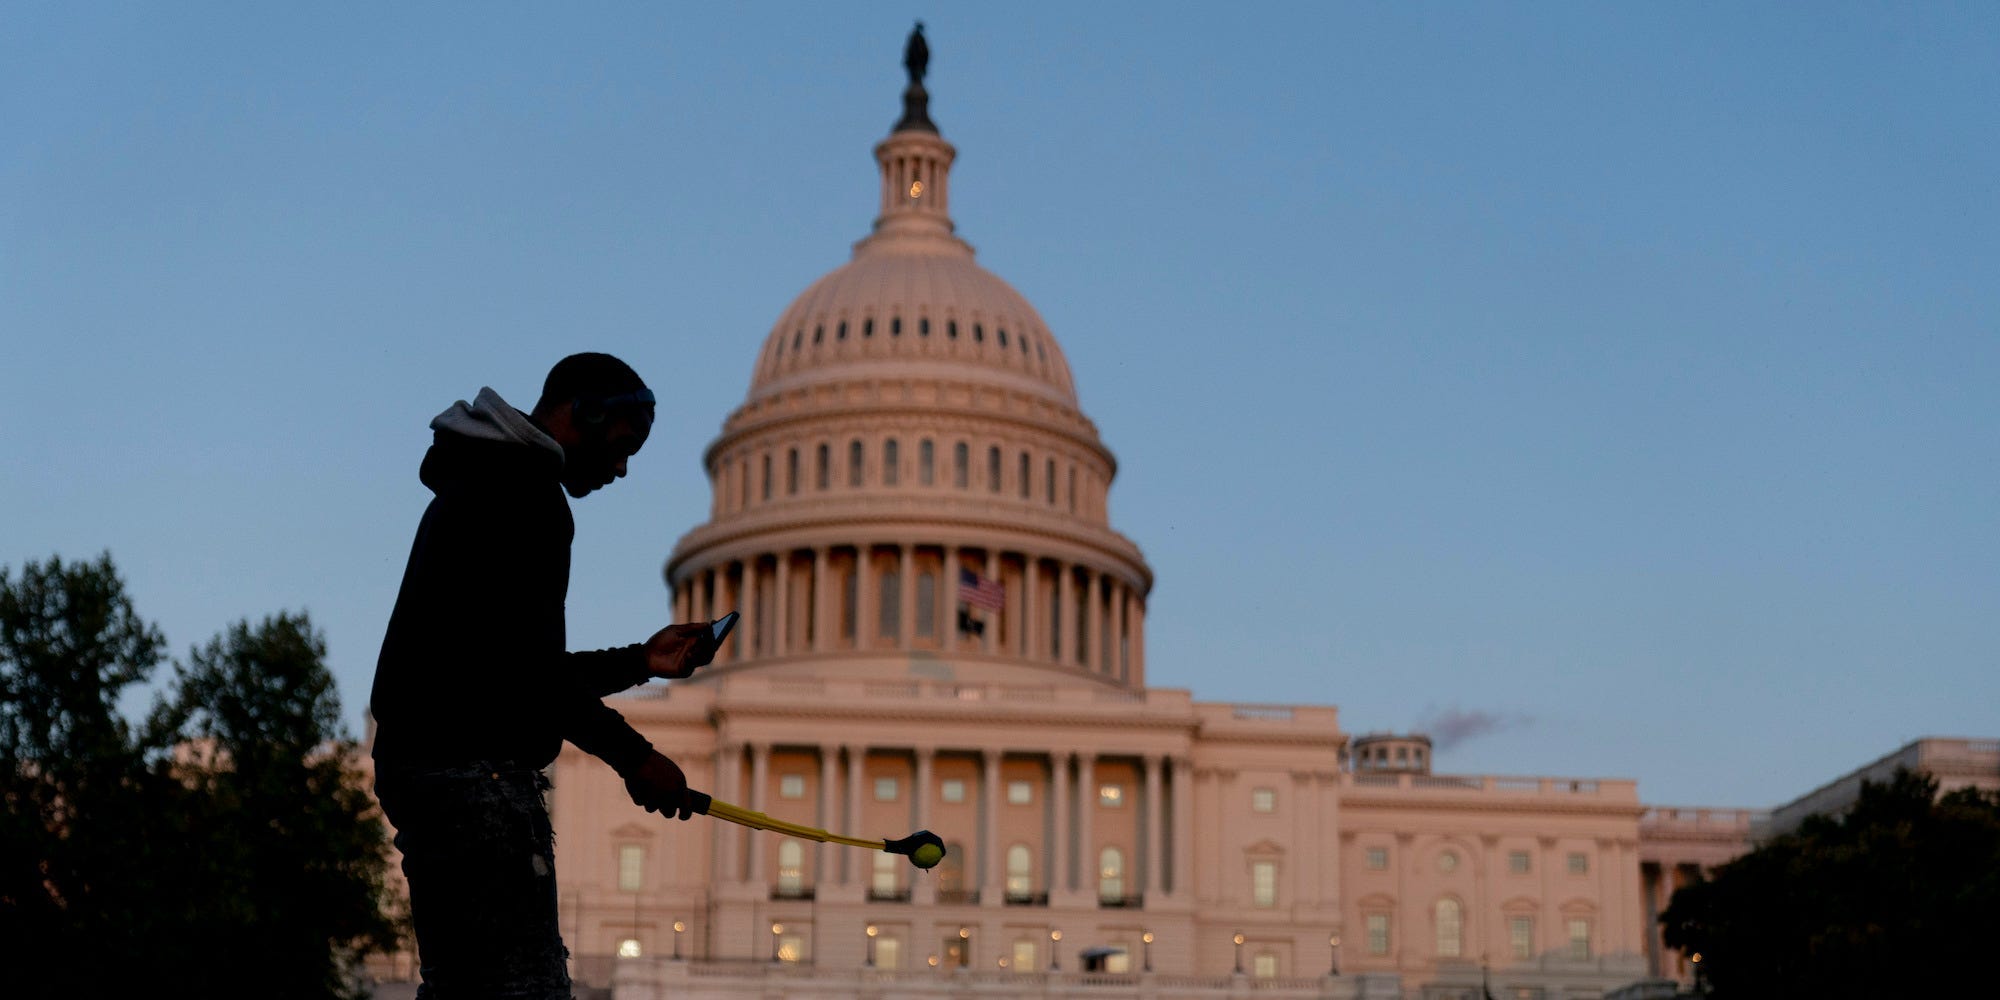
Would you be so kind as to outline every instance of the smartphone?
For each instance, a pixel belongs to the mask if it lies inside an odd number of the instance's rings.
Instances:
[[[737,622],[740,616],[737,612],[732,611],[711,623],[711,635],[715,642],[719,644],[726,638]]]

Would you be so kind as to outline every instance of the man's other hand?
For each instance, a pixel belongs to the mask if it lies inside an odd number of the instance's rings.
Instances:
[[[653,677],[680,679],[690,676],[695,670],[711,661],[718,647],[712,636],[710,626],[705,623],[683,623],[662,628],[646,641],[647,670]]]
[[[634,802],[650,812],[660,812],[668,816],[686,820],[693,815],[684,774],[675,762],[654,750],[624,781]]]

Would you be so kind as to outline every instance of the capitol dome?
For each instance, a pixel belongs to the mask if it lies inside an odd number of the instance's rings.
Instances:
[[[705,620],[736,609],[744,622],[705,678],[755,668],[814,677],[825,671],[889,678],[914,670],[988,679],[1084,682],[1136,689],[1143,685],[1143,608],[1153,577],[1137,546],[1109,525],[1107,498],[1117,462],[1081,409],[1068,362],[1046,323],[1023,295],[979,264],[949,218],[950,168],[957,152],[930,121],[921,63],[912,66],[902,119],[873,150],[881,173],[878,216],[847,262],[814,282],[781,313],[756,357],[748,393],[703,455],[713,491],[710,520],[681,537],[665,568],[679,620]]]

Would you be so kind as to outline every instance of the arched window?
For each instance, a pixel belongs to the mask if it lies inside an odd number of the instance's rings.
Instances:
[[[738,463],[738,476],[737,505],[739,510],[747,506],[750,494],[749,483],[749,477],[750,463],[746,460]]]
[[[850,441],[849,455],[849,487],[858,488],[863,485],[865,452],[863,443],[859,440]]]
[[[1056,502],[1056,487],[1057,480],[1056,461],[1051,458],[1046,461],[1045,470],[1045,484],[1046,502],[1052,507]]]
[[[817,446],[816,453],[816,488],[821,491],[828,489],[830,475],[829,471],[830,457],[829,444],[822,443]]]
[[[800,458],[798,449],[794,447],[788,450],[786,489],[788,494],[796,494],[798,490],[800,467]]]
[[[1124,872],[1125,866],[1123,853],[1119,848],[1107,846],[1101,850],[1099,869],[1099,895],[1101,901],[1120,901],[1124,898],[1125,890]]]
[[[891,438],[885,442],[883,452],[883,485],[892,486],[898,485],[899,479],[899,447],[897,439]]]
[[[969,445],[962,441],[955,444],[953,453],[954,465],[954,486],[962,489],[967,487],[969,483]]]
[[[777,890],[782,895],[795,897],[801,895],[803,890],[803,851],[800,842],[790,839],[783,839],[778,846],[778,879]]]
[[[919,465],[919,484],[925,486],[931,486],[934,481],[934,445],[930,439],[924,439],[920,442]]]
[[[1015,844],[1009,848],[1006,857],[1007,870],[1006,883],[1006,892],[1009,899],[1022,900],[1030,898],[1033,894],[1032,867],[1032,851],[1026,844]]]
[[[1449,898],[1437,900],[1435,907],[1436,951],[1437,957],[1458,957],[1462,950],[1462,915],[1459,901]]]
[[[761,499],[767,501],[771,499],[772,491],[772,456],[767,452],[762,455],[761,482]]]
[[[997,446],[989,446],[987,461],[988,487],[990,492],[1000,492],[1002,487],[1002,462],[1001,449]]]
[[[900,569],[891,568],[881,573],[878,606],[878,636],[886,638],[897,638],[900,633]]]
[[[1030,483],[1031,461],[1028,452],[1023,451],[1019,454],[1018,471],[1018,486],[1019,496],[1023,499],[1028,499],[1030,495]]]
[[[1077,468],[1072,464],[1068,469],[1067,488],[1068,509],[1071,513],[1075,513],[1077,508]]]
[[[963,902],[966,892],[964,870],[964,852],[961,842],[946,842],[946,853],[944,859],[935,870],[937,880],[938,902]]]
[[[918,574],[915,598],[916,608],[915,635],[927,637],[935,635],[936,578],[930,571],[923,571]]]

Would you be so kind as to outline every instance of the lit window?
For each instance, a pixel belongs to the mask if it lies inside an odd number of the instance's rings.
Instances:
[[[1101,901],[1115,901],[1122,900],[1124,895],[1124,860],[1122,852],[1117,847],[1105,847],[1100,854],[1100,880],[1099,893]]]
[[[1278,974],[1278,958],[1275,954],[1267,953],[1257,953],[1253,959],[1253,974],[1258,978],[1275,978]]]
[[[621,941],[617,950],[618,956],[624,958],[638,958],[642,956],[641,943],[636,939],[627,939]]]
[[[803,799],[805,792],[805,777],[800,774],[785,774],[780,778],[779,794],[781,798],[790,799]]]
[[[876,777],[874,784],[874,796],[876,801],[883,802],[897,801],[899,780],[892,776]]]
[[[1440,957],[1458,957],[1462,952],[1462,925],[1460,904],[1455,899],[1440,899],[1435,906],[1436,954]]]
[[[1530,959],[1533,955],[1533,918],[1526,916],[1511,916],[1508,921],[1510,943],[1513,959]]]
[[[1588,960],[1591,956],[1591,921],[1587,918],[1570,918],[1568,922],[1569,957],[1576,960]]]
[[[1253,905],[1262,908],[1268,908],[1277,906],[1277,867],[1274,861],[1257,861],[1252,864]]]
[[[963,780],[955,779],[948,779],[941,782],[940,793],[941,800],[946,803],[964,803],[966,796],[966,784]]]
[[[1370,955],[1387,955],[1390,948],[1390,926],[1387,914],[1367,914],[1365,921],[1367,950]]]
[[[796,840],[787,839],[780,842],[778,848],[778,890],[781,895],[798,896],[803,890],[803,854],[802,845]]]
[[[1018,939],[1012,943],[1011,970],[1017,973],[1031,973],[1039,970],[1036,942],[1031,939]]]
[[[1508,868],[1510,873],[1517,874],[1525,874],[1531,871],[1531,855],[1525,851],[1511,851],[1508,856]]]
[[[897,856],[886,853],[875,853],[871,883],[871,892],[878,896],[894,896],[898,890],[898,878],[901,867]]]
[[[1380,847],[1369,847],[1365,853],[1365,859],[1366,867],[1371,870],[1386,870],[1388,866],[1388,852],[1386,848]]]
[[[796,963],[802,960],[803,954],[803,935],[792,933],[786,933],[779,936],[777,953],[779,961],[787,963]]]
[[[1260,787],[1253,789],[1251,799],[1251,807],[1254,812],[1263,813],[1270,813],[1275,811],[1276,799],[1276,790],[1271,788]]]
[[[1105,784],[1100,787],[1100,804],[1105,807],[1117,808],[1123,805],[1124,801],[1122,784]]]
[[[1437,859],[1437,867],[1440,873],[1450,874],[1457,869],[1459,862],[1459,857],[1455,852],[1447,850],[1441,853]]]
[[[1121,942],[1115,945],[1119,950],[1105,956],[1104,961],[1104,972],[1119,974],[1130,972],[1130,954],[1125,945]]]
[[[621,891],[634,892],[639,891],[643,884],[643,867],[644,849],[640,845],[620,845],[618,856],[618,887]]]
[[[878,968],[894,970],[902,967],[900,955],[900,939],[884,936],[876,939],[875,946],[875,963]]]
[[[1007,855],[1006,893],[1010,899],[1024,899],[1030,897],[1033,891],[1032,876],[1032,854],[1028,845],[1016,844],[1009,848]]]
[[[1569,874],[1576,875],[1584,875],[1588,873],[1589,867],[1587,854],[1580,852],[1570,852],[1567,856],[1567,869]]]
[[[1019,805],[1027,805],[1033,802],[1033,786],[1031,782],[1022,780],[1008,782],[1007,798],[1008,804]]]

